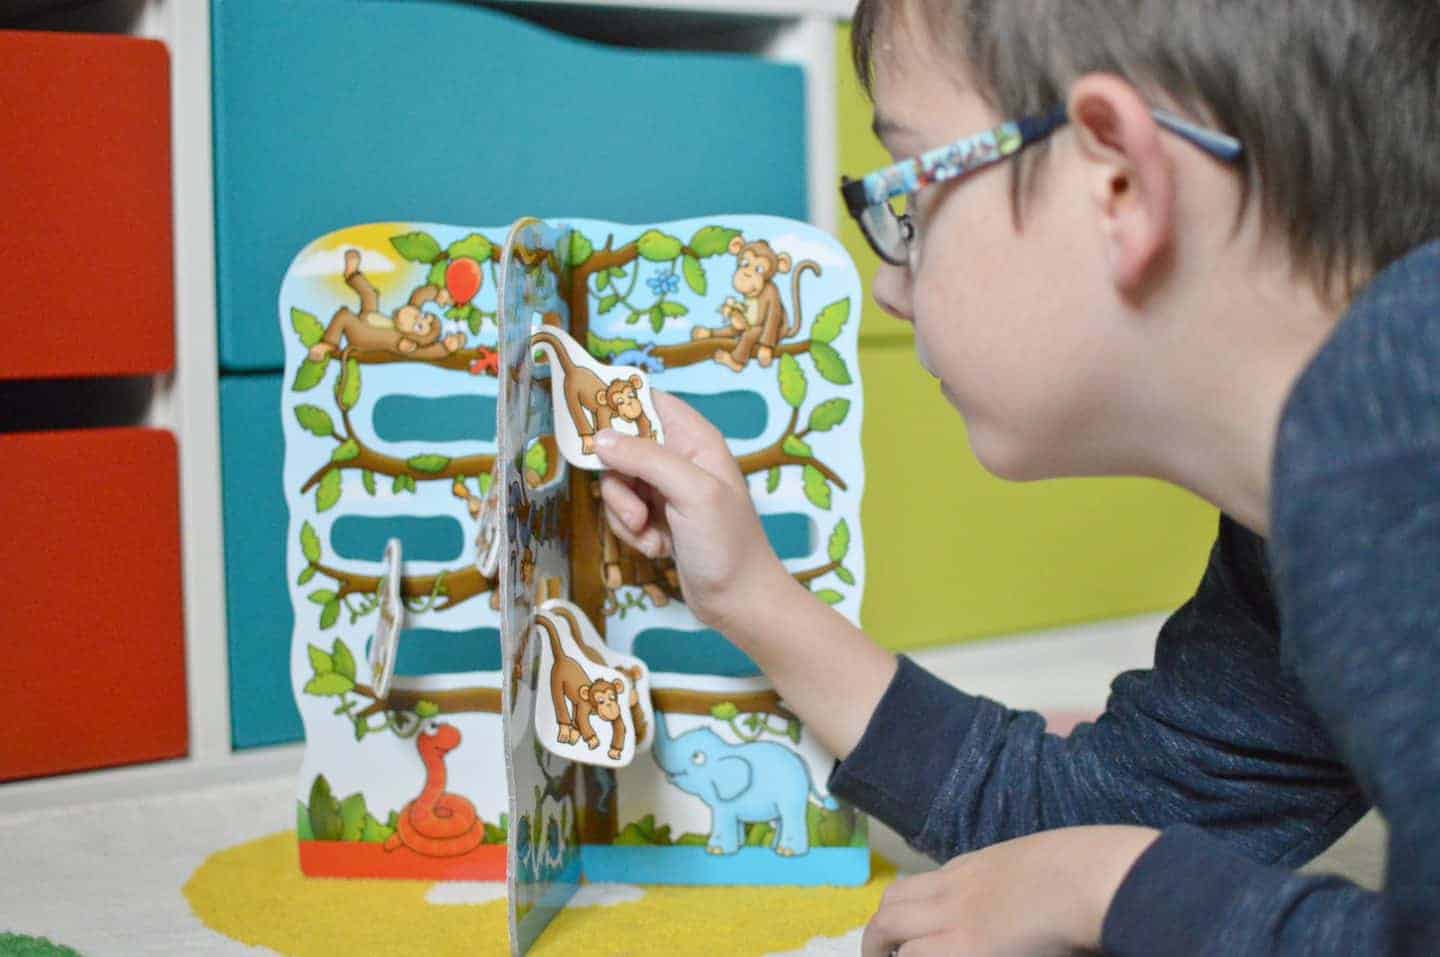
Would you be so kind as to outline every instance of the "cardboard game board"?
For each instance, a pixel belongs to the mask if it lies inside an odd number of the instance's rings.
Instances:
[[[510,881],[511,949],[525,951],[582,880],[689,884],[863,884],[870,868],[864,818],[822,792],[832,761],[747,657],[688,613],[672,562],[649,559],[623,546],[606,526],[588,437],[604,426],[664,442],[649,388],[665,389],[692,404],[725,434],[778,554],[815,596],[858,621],[865,573],[859,513],[864,480],[860,451],[861,394],[856,353],[860,282],[838,242],[803,223],[761,216],[724,216],[652,225],[524,220],[504,229],[390,222],[350,227],[317,239],[297,255],[281,287],[280,318],[286,339],[284,485],[290,511],[287,572],[296,618],[290,662],[307,741],[296,805],[301,867],[307,875]]]

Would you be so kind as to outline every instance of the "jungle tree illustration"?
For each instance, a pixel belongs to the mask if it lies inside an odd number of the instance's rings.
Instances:
[[[422,483],[444,482],[458,495],[484,497],[495,462],[493,455],[450,456],[434,451],[399,458],[367,444],[350,417],[360,401],[367,367],[398,362],[420,363],[461,376],[497,376],[497,314],[480,308],[478,294],[487,280],[495,290],[502,248],[477,232],[445,247],[428,233],[416,231],[389,238],[396,254],[426,269],[425,285],[446,291],[448,318],[471,333],[464,345],[441,358],[417,358],[386,350],[340,348],[315,360],[308,357],[327,332],[319,317],[295,305],[290,310],[290,326],[307,353],[290,387],[307,398],[292,411],[301,427],[315,439],[315,467],[300,487],[320,515],[351,495],[376,496],[384,482],[392,495],[415,494]],[[654,375],[704,363],[738,343],[739,332],[718,331],[703,339],[660,343],[668,322],[691,314],[684,290],[704,298],[714,277],[730,278],[735,229],[708,224],[686,241],[655,228],[617,247],[612,234],[600,247],[577,229],[559,253],[521,256],[532,281],[569,272],[570,332],[603,361],[641,366]],[[783,432],[768,446],[736,458],[744,476],[763,475],[765,494],[775,494],[786,471],[798,472],[805,499],[823,512],[831,508],[832,489],[847,490],[847,480],[816,451],[819,439],[848,420],[852,402],[844,397],[810,402],[812,374],[838,387],[854,383],[846,362],[834,345],[852,315],[849,298],[791,318],[801,332],[777,343],[770,366],[750,365],[736,380],[754,388],[763,376],[774,375],[780,397],[791,411]],[[384,698],[354,677],[352,652],[337,637],[330,651],[311,645],[312,676],[304,693],[336,699],[336,713],[353,723],[357,740],[378,732],[403,734],[421,718],[445,713],[500,712],[499,689],[475,688],[415,693],[397,689]],[[673,599],[681,598],[674,576],[621,544],[620,584],[608,585],[601,561],[604,518],[587,472],[571,469],[569,524],[574,600],[604,634],[606,615],[646,606],[645,593],[626,586],[657,585]],[[297,584],[318,586],[306,596],[317,606],[321,632],[334,628],[344,613],[352,625],[378,611],[380,579],[327,559],[314,527],[307,520],[298,533],[305,563]],[[485,596],[495,600],[496,584],[470,563],[434,574],[402,577],[402,599],[411,612],[448,611]],[[798,724],[772,693],[739,703],[696,692],[656,692],[655,707],[671,712],[710,715],[717,706],[738,707],[740,715],[777,715],[786,722],[786,736],[798,737]],[[826,564],[794,574],[823,601],[836,605],[856,579],[846,566],[851,534],[843,518],[830,529]],[[532,488],[553,480],[561,464],[552,440],[535,444],[525,454],[525,478]],[[635,333],[603,340],[590,333],[591,315],[621,315]]]

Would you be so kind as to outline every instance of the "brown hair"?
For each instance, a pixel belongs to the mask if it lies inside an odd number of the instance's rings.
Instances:
[[[1246,203],[1258,197],[1264,226],[1283,229],[1296,267],[1311,273],[1323,289],[1340,279],[1345,289],[1429,239],[1440,238],[1440,3],[1430,0],[1060,0],[860,0],[853,25],[853,57],[861,81],[870,90],[878,40],[894,34],[898,14],[915,35],[933,37],[938,51],[964,60],[967,80],[1006,119],[1030,115],[1064,102],[1070,82],[1091,71],[1121,74],[1150,96],[1162,96],[1200,120],[1239,138],[1246,145]],[[1023,190],[1044,150],[1014,168],[1013,193],[1017,217]]]

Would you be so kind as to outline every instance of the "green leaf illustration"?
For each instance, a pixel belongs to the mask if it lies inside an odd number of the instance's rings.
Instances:
[[[309,806],[310,829],[315,840],[339,841],[343,830],[343,822],[341,817],[339,803],[334,799],[328,783],[322,774],[317,776],[310,793]]]
[[[338,697],[353,690],[355,686],[354,681],[333,671],[325,674],[317,675],[304,686],[304,693],[322,697]]]
[[[835,572],[836,576],[844,583],[851,586],[855,585],[856,581],[854,574],[844,567],[839,567]]]
[[[839,592],[829,589],[824,589],[815,593],[817,598],[828,605],[836,605],[844,600],[844,596]]]
[[[307,841],[315,839],[308,809],[302,802],[297,801],[297,839],[301,841]]]
[[[308,600],[313,603],[319,605],[326,605],[335,601],[337,597],[336,593],[332,590],[324,589],[318,589],[307,596]]]
[[[335,463],[340,463],[352,461],[360,456],[360,448],[358,444],[355,440],[351,439],[336,447],[332,452],[331,457],[331,461]]]
[[[307,648],[309,659],[313,669],[317,675],[330,673],[334,671],[334,664],[331,655],[317,646],[310,644]]]
[[[363,470],[361,474],[362,484],[366,493],[372,497],[376,495],[377,491],[375,475],[370,470]]]
[[[707,279],[699,260],[687,253],[682,260],[682,274],[689,288],[699,296],[706,295],[708,287]]]
[[[405,464],[413,470],[427,474],[437,474],[445,470],[451,462],[451,458],[438,454],[432,454],[413,455]]]
[[[394,833],[394,829],[385,826],[371,815],[366,814],[360,837],[361,841],[367,843],[383,843]]]
[[[323,380],[328,363],[328,358],[317,362],[307,360],[303,361],[297,372],[291,389],[296,392],[303,392],[311,390]]]
[[[828,510],[831,506],[831,491],[828,481],[822,473],[812,465],[806,465],[803,470],[803,483],[805,496],[813,504],[822,509]]]
[[[338,600],[326,605],[322,610],[319,623],[321,630],[325,630],[333,626],[338,619],[341,608],[341,604]]]
[[[767,472],[766,488],[767,492],[772,494],[778,489],[781,479],[781,470],[777,467],[773,467]]]
[[[851,301],[847,298],[831,304],[823,309],[817,316],[812,327],[811,336],[812,340],[828,344],[838,337],[849,317]]]
[[[827,552],[829,559],[833,562],[841,562],[847,556],[850,543],[850,533],[846,520],[842,519],[836,525],[829,540]]]
[[[724,702],[719,704],[714,705],[710,710],[711,715],[718,720],[728,721],[734,718],[738,715],[738,709],[736,705],[730,702]]]
[[[598,307],[599,314],[603,315],[609,313],[620,302],[620,296],[613,294],[603,296]]]
[[[342,410],[347,411],[353,409],[359,399],[361,390],[361,379],[360,368],[358,360],[351,358],[346,361],[342,381],[337,398]]]
[[[659,333],[663,330],[665,319],[665,315],[663,310],[659,304],[651,308],[649,315],[650,324],[654,332]]]
[[[334,672],[354,680],[356,676],[356,662],[348,647],[341,639],[336,638],[332,647],[332,658],[335,664]]]
[[[482,473],[478,478],[479,491],[482,496],[487,494],[493,482],[493,473]]]
[[[471,233],[462,239],[450,245],[446,250],[447,256],[452,259],[464,257],[482,263],[492,259],[493,249],[491,241],[480,233]]]
[[[297,586],[303,586],[313,579],[318,570],[313,566],[309,566],[301,572],[297,579]]]
[[[298,405],[294,411],[298,422],[305,430],[318,437],[328,437],[334,434],[334,425],[331,416],[324,410],[315,405]]]
[[[318,535],[312,525],[308,521],[303,523],[300,533],[300,541],[302,548],[302,554],[308,562],[313,563],[318,562],[321,556],[321,547]]]
[[[536,442],[526,450],[523,460],[523,468],[534,473],[539,476],[543,477],[547,475],[549,470],[548,452],[543,444]]]
[[[445,285],[445,278],[448,267],[448,260],[442,258],[433,264],[427,275],[426,282],[429,285],[443,288]]]
[[[599,273],[596,278],[595,290],[598,292],[603,292],[610,287],[612,281],[609,271],[607,270]]]
[[[578,267],[589,259],[593,253],[593,244],[580,231],[571,231],[569,250],[569,266]]]
[[[680,303],[668,301],[658,304],[665,317],[678,317],[687,315],[689,312],[689,308]]]
[[[808,390],[805,374],[795,357],[787,354],[781,357],[778,376],[781,395],[785,402],[793,408],[798,409],[804,402]]]
[[[821,403],[815,407],[810,416],[808,429],[813,432],[826,432],[843,423],[848,416],[851,406],[850,399],[837,398]]]
[[[354,722],[354,734],[356,742],[363,741],[369,732],[368,726],[365,720],[357,718]]]
[[[791,719],[787,725],[787,735],[793,744],[799,746],[803,730],[803,724],[797,719]]]
[[[405,490],[406,486],[405,480],[406,476],[402,475],[395,477],[392,483],[391,493],[397,495]]]
[[[418,231],[399,236],[393,237],[389,241],[401,256],[410,261],[427,264],[433,263],[444,255],[437,241],[427,233]]]
[[[324,335],[324,328],[314,315],[300,309],[292,307],[290,314],[292,327],[299,337],[302,344],[308,349],[322,340]]]
[[[341,474],[339,470],[331,468],[321,480],[316,491],[316,506],[317,512],[325,512],[337,504],[341,496]]]
[[[786,437],[782,444],[782,449],[786,454],[797,457],[806,458],[813,457],[813,453],[809,445],[794,435],[791,435]]]
[[[679,239],[655,229],[651,229],[642,235],[637,241],[637,249],[640,256],[645,259],[652,262],[670,262],[679,256],[683,248]]]
[[[839,352],[832,347],[822,342],[812,342],[810,354],[815,362],[816,368],[823,378],[832,383],[839,385],[846,385],[851,384],[852,380],[845,363]]]
[[[741,235],[739,231],[717,226],[706,226],[696,232],[689,245],[696,255],[702,258],[706,258],[728,252],[728,247],[732,238]]]
[[[359,841],[363,832],[366,813],[366,808],[363,794],[357,793],[344,799],[341,803],[342,833],[341,839],[345,841]]]
[[[415,712],[417,716],[423,719],[427,719],[435,716],[440,713],[439,707],[434,703],[427,700],[420,700],[415,707]]]

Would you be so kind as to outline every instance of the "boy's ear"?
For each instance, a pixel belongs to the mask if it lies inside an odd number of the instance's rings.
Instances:
[[[1082,155],[1093,171],[1093,195],[1114,284],[1127,298],[1137,295],[1158,268],[1174,239],[1175,174],[1162,143],[1162,133],[1151,114],[1149,106],[1132,84],[1115,75],[1089,74],[1074,82],[1067,108]]]

